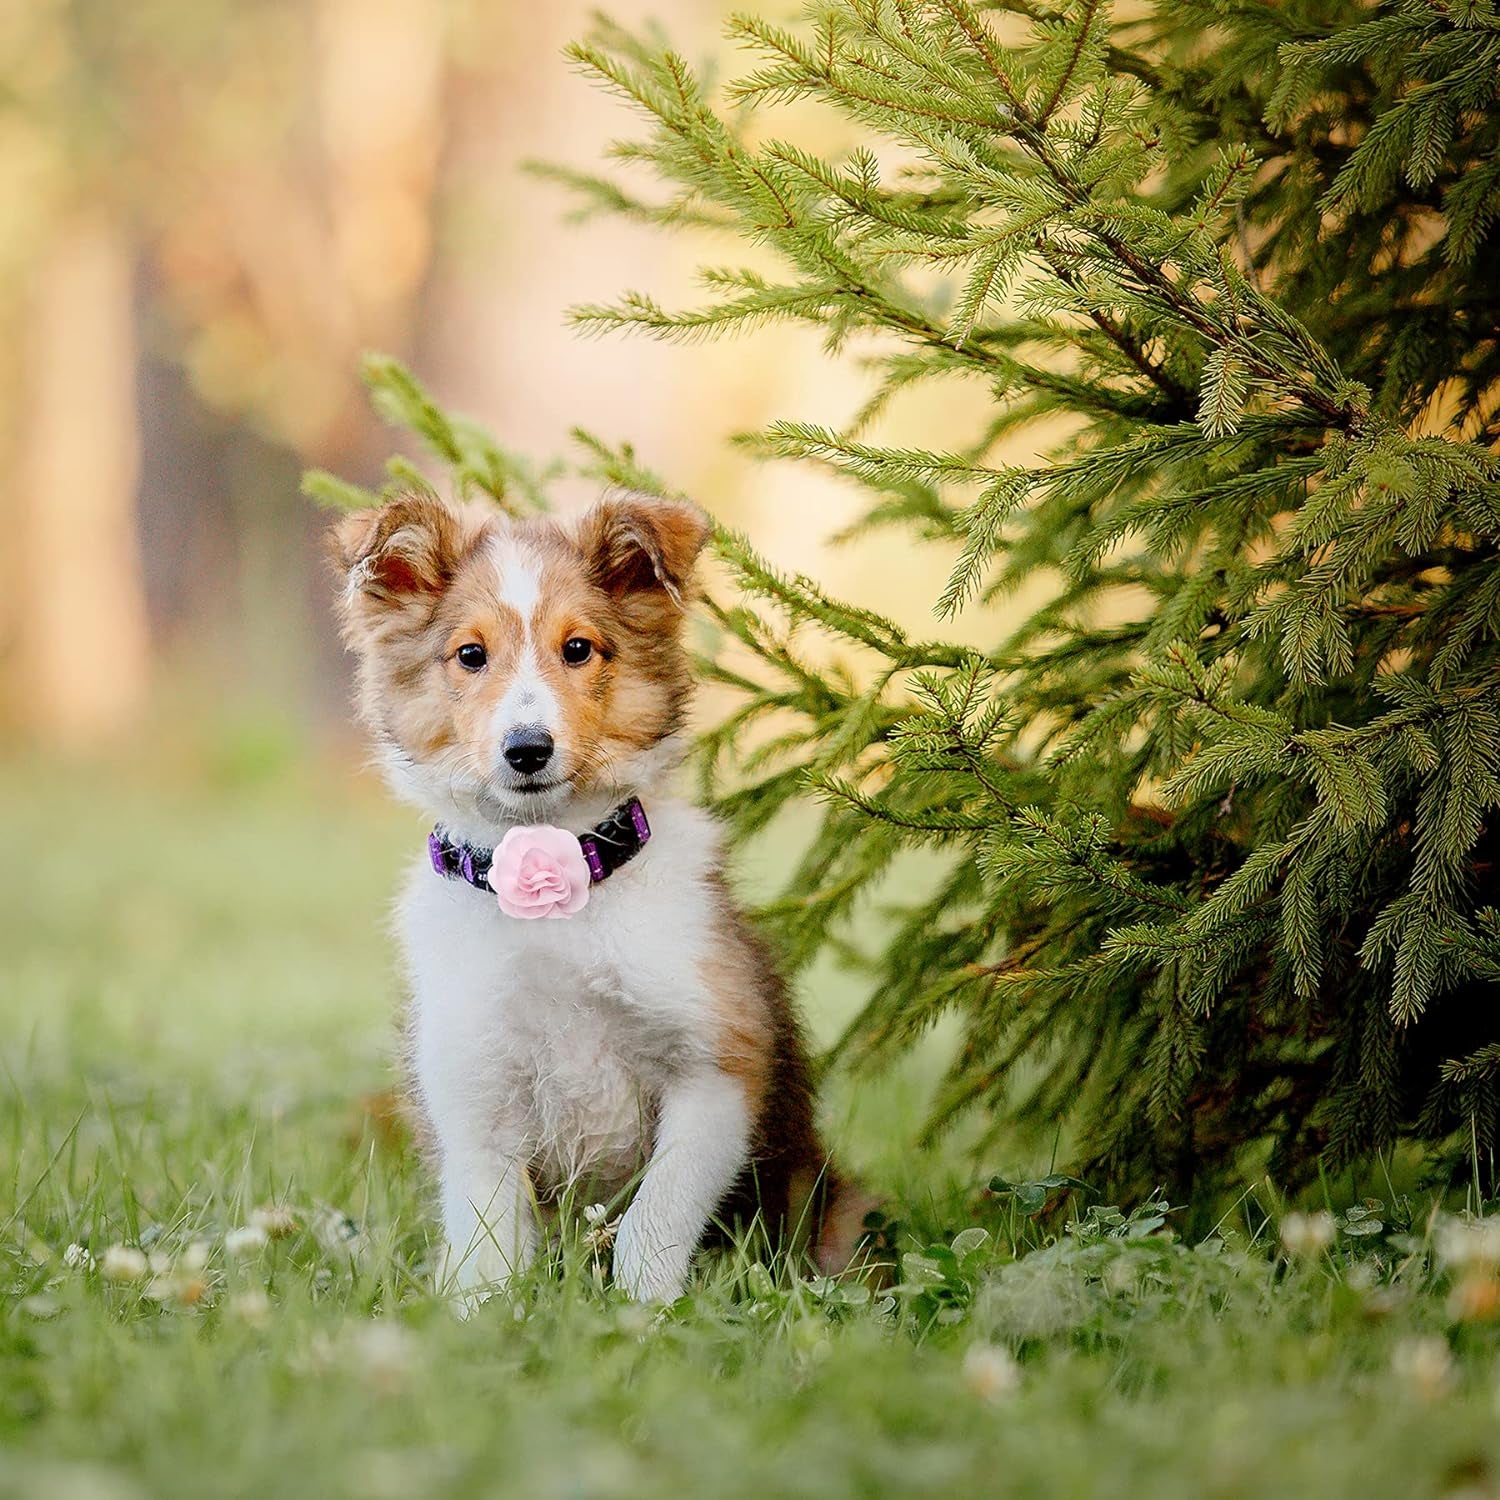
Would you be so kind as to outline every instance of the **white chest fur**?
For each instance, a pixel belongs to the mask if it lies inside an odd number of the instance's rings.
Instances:
[[[547,1193],[569,1182],[585,1182],[600,1196],[619,1190],[643,1167],[652,1147],[659,1098],[672,1080],[711,1058],[715,1034],[700,971],[710,940],[714,898],[708,878],[716,852],[712,823],[699,810],[666,800],[652,807],[653,839],[638,858],[593,889],[589,903],[571,918],[527,920],[506,917],[485,892],[436,876],[424,860],[413,869],[400,905],[399,926],[413,990],[412,1034],[416,1082],[448,1166],[498,1150],[530,1164],[532,1186]]]

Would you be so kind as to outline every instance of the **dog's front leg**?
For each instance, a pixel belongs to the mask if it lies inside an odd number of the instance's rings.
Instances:
[[[439,1288],[464,1294],[463,1309],[471,1308],[484,1290],[502,1287],[531,1264],[539,1238],[524,1118],[514,1116],[504,1103],[514,1089],[507,1073],[506,996],[495,973],[482,963],[453,964],[452,953],[462,950],[463,934],[444,921],[444,908],[424,909],[430,888],[422,882],[403,910],[403,940],[415,982],[411,1036],[414,1077],[421,1106],[438,1148],[444,1245],[438,1268]]]
[[[751,1122],[743,1084],[714,1067],[703,1067],[675,1081],[663,1095],[652,1156],[633,1201],[621,1223],[615,1245],[614,1270],[616,1281],[637,1301],[669,1301],[682,1293],[691,1258],[713,1211],[730,1188],[748,1157]]]
[[[478,1136],[450,1128],[446,1133],[439,1122],[443,1221],[446,1244],[441,1279],[471,1302],[486,1290],[500,1289],[528,1267],[535,1255],[538,1232],[528,1165],[501,1133]]]
[[[489,994],[472,996],[455,986],[424,990],[419,983],[414,1062],[421,1101],[438,1147],[445,1246],[439,1268],[439,1286],[464,1293],[469,1306],[482,1289],[501,1287],[531,1264],[538,1236],[532,1189],[521,1130],[496,1100],[499,1093],[495,1039],[479,1020]]]

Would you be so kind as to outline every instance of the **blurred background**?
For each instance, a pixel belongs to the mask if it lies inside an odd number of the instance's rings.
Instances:
[[[321,548],[328,518],[298,494],[306,465],[375,484],[397,439],[370,413],[357,373],[364,350],[395,354],[447,405],[482,420],[505,446],[540,462],[566,451],[573,425],[634,445],[643,462],[749,536],[767,556],[926,633],[949,559],[888,539],[832,547],[860,497],[809,467],[755,464],[726,439],[781,417],[842,423],[865,395],[857,362],[826,357],[817,335],[786,328],[710,345],[579,337],[565,310],[641,288],[671,306],[698,299],[697,264],[756,263],[755,251],[604,219],[570,223],[567,193],[524,169],[532,158],[606,171],[609,142],[644,130],[627,108],[577,76],[562,52],[591,22],[584,0],[535,5],[475,0],[3,0],[0,19],[0,847],[0,1065],[39,1091],[31,1119],[67,1115],[78,1088],[111,1101],[207,1082],[210,1097],[299,1097],[336,1118],[347,1100],[388,1081],[400,987],[386,929],[388,896],[425,830],[364,768]],[[653,22],[709,77],[749,69],[724,43],[721,0],[616,0],[611,15],[633,29]],[[826,960],[802,987],[813,1029],[828,1040],[859,1001],[862,984]],[[804,834],[789,819],[741,863],[749,894],[773,890]],[[945,420],[966,423],[951,389],[914,398],[899,420],[940,446]],[[785,112],[771,123],[816,149],[839,149],[831,121]],[[873,1141],[900,1142],[875,1100]],[[797,14],[797,0],[759,0],[765,14]]]
[[[634,445],[645,462],[750,535],[772,557],[917,624],[926,614],[945,560],[824,544],[853,513],[853,495],[805,469],[754,466],[724,440],[782,415],[837,422],[858,403],[858,371],[792,329],[705,347],[577,337],[565,309],[642,287],[671,304],[693,299],[698,244],[615,221],[566,222],[567,194],[523,170],[529,158],[600,169],[610,140],[640,131],[628,110],[575,75],[561,49],[588,26],[587,4],[518,5],[495,0],[13,0],[0,9],[0,510],[0,736],[10,746],[93,756],[143,741],[180,750],[197,730],[238,735],[243,755],[350,750],[344,666],[332,629],[319,538],[328,519],[298,497],[298,473],[309,463],[369,483],[394,443],[365,405],[357,363],[368,348],[400,356],[444,403],[485,421],[504,444],[540,460],[564,451],[573,424]],[[653,20],[707,73],[738,66],[723,42],[720,0],[621,0],[610,13],[632,27]],[[753,257],[720,244],[709,260]]]

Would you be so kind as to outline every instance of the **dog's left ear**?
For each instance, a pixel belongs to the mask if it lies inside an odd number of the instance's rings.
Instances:
[[[594,581],[605,591],[618,596],[642,590],[660,589],[680,608],[689,596],[695,562],[712,529],[704,513],[688,502],[643,496],[604,498],[583,515],[577,534]]]
[[[349,601],[357,595],[373,606],[401,606],[418,596],[437,596],[447,587],[467,547],[471,546],[478,530],[471,517],[430,495],[402,494],[373,509],[348,512],[330,529],[330,549],[336,566],[345,577]]]

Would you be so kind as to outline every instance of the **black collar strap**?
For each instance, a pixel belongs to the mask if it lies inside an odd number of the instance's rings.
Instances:
[[[597,884],[635,857],[650,839],[651,831],[640,801],[632,796],[586,833],[578,836],[579,845],[589,869],[591,884]],[[428,848],[434,872],[448,878],[459,879],[487,893],[490,889],[488,878],[493,860],[494,849],[477,847],[452,838],[439,826],[429,834]]]

